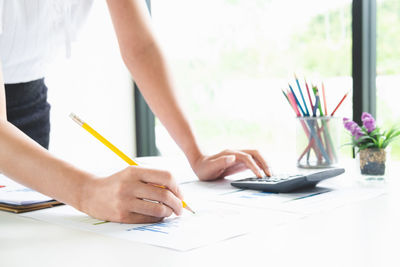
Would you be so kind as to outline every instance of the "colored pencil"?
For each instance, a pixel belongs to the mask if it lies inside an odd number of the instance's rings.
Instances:
[[[316,102],[317,100],[317,95],[318,97],[318,103],[315,103],[315,113],[317,113],[316,110],[316,106],[319,110],[320,114],[320,116],[324,116],[322,109],[321,102],[321,98],[319,95],[319,91],[317,86],[313,85],[312,84],[312,89],[316,98]],[[321,121],[323,125],[321,128],[323,130],[325,141],[326,144],[328,139],[330,145],[331,144],[332,144],[329,133],[326,133],[326,128],[327,126],[324,120]],[[321,143],[322,145],[322,137],[319,130],[318,132],[317,130],[318,139]],[[326,158],[325,155],[329,155],[324,151],[326,153],[323,153],[325,158]],[[328,150],[329,152],[329,149]]]
[[[314,108],[314,106],[312,102],[310,93],[308,85],[306,81],[306,80],[305,78],[305,83],[309,99],[310,104],[312,111]]]
[[[328,115],[327,110],[327,106],[326,97],[324,83],[322,83],[322,90],[324,105],[325,116],[326,116]]]
[[[301,120],[301,123],[306,135],[309,139],[309,144],[301,155],[298,160],[299,162],[306,152],[308,158],[309,154],[311,148],[315,150],[319,162],[323,157],[328,165],[329,165],[332,159],[332,152],[330,146],[329,133],[325,133],[327,125],[322,120],[323,127],[319,128],[318,124],[314,125],[309,121],[305,120]],[[297,85],[299,89],[305,110],[296,95],[291,85],[289,84],[289,89],[286,94],[282,89],[282,92],[289,103],[292,107],[298,117],[305,116],[310,116],[307,107],[300,85],[296,76],[295,76]],[[305,80],[307,91],[312,109],[312,116],[316,116],[318,108],[320,112],[320,116],[324,116],[322,108],[321,98],[317,86],[312,85],[312,89],[315,97],[315,101],[314,105],[313,105],[309,88],[307,83]],[[321,131],[325,134],[321,137]],[[325,149],[324,143],[327,147]],[[325,138],[324,142],[323,141],[323,137]],[[325,98],[325,104],[326,102],[326,96]],[[327,109],[326,112],[327,115]]]
[[[306,114],[303,109],[299,101],[298,102],[298,98],[297,98],[291,85],[289,84],[288,83],[291,92],[294,98],[296,103],[297,103],[298,106],[301,111],[302,115],[305,116]]]
[[[301,117],[300,111],[299,110],[296,104],[295,98],[292,92],[288,92],[287,94],[289,102],[291,105],[296,114],[297,117]]]
[[[336,107],[331,114],[332,117],[345,99],[349,93],[348,91],[343,97]]]
[[[310,116],[307,106],[304,96],[297,77],[296,74],[294,74],[297,85],[302,99],[304,106],[306,114],[306,116]]]
[[[303,120],[300,120],[302,126],[307,138],[311,138],[312,146],[319,160],[322,156],[321,152],[318,148],[314,142],[312,137],[310,135],[310,133],[309,128],[308,128]],[[287,95],[289,102],[297,116],[297,117],[301,117],[301,115],[297,105],[296,104],[295,98],[293,94],[293,93],[288,90]],[[297,161],[300,161],[302,157],[301,155],[301,158]]]
[[[320,116],[324,116],[322,109],[321,102],[321,98],[320,100],[317,106],[318,106],[318,108],[320,112]],[[314,85],[313,84],[312,88],[315,95],[315,97],[317,93],[319,93],[318,87]]]
[[[282,92],[283,94],[287,100],[287,102],[288,100],[290,105],[290,102],[287,95],[286,94],[282,88]]]
[[[70,116],[73,121],[74,121],[102,143],[111,150],[122,159],[130,165],[139,166],[136,162],[131,159],[125,154],[106,139],[91,127],[77,116],[71,112]]]
[[[87,131],[93,136],[106,146],[122,159],[130,165],[132,165],[139,166],[136,162],[131,159],[125,154],[106,139],[86,123],[73,113],[70,114],[71,119]],[[182,207],[186,209],[193,213],[195,212],[182,200]],[[154,186],[166,189],[166,187],[161,185],[154,185],[153,183]]]
[[[325,140],[325,142],[328,146],[332,146],[333,143],[329,133],[329,131],[328,126],[324,120],[322,120],[323,127],[322,127]],[[321,105],[321,100],[319,96],[319,102],[318,107],[320,114],[320,116],[324,116]],[[313,85],[313,91],[315,95],[320,93],[317,87]],[[328,152],[333,150],[334,156],[336,159],[336,154],[335,150],[330,149],[330,147],[328,147]],[[321,141],[322,139],[320,135]],[[326,132],[327,130],[328,132]]]
[[[313,117],[317,117],[316,116],[317,107],[319,106],[320,97],[319,99],[319,94],[317,91],[316,96],[316,98],[315,105],[313,109]]]

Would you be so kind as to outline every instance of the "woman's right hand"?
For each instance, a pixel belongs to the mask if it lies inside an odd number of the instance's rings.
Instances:
[[[131,166],[123,170],[108,177],[102,178],[92,179],[84,186],[80,209],[91,216],[102,220],[125,223],[148,223],[161,221],[164,217],[168,217],[174,213],[179,216],[182,212],[182,201],[183,197],[179,190],[178,186],[170,173],[166,171],[145,168],[135,166]],[[155,186],[156,185],[164,186],[166,189]]]

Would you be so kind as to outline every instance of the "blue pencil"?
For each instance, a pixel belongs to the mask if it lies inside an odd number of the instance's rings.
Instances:
[[[303,109],[294,92],[293,89],[289,83],[289,87],[296,101],[296,102],[300,109],[304,117],[305,115],[306,117],[306,114]]]
[[[306,114],[308,116],[310,116],[305,100],[300,86],[297,76],[295,74],[295,78],[299,91],[302,98],[303,103],[305,108]]]
[[[315,104],[313,110],[313,117],[317,117],[316,116],[317,107],[319,106],[319,100],[320,102],[318,91],[316,94],[316,99]]]

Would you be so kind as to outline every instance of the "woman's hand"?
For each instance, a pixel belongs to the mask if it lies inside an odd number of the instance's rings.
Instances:
[[[182,212],[182,204],[181,200],[183,198],[175,181],[169,172],[164,171],[131,166],[106,178],[101,178],[93,179],[85,186],[84,191],[81,208],[82,211],[96,218],[103,220],[125,223],[148,223],[161,221],[165,217],[169,217],[174,213],[179,216]],[[159,185],[164,186],[168,189],[161,188],[153,185]]]
[[[270,176],[270,170],[265,160],[257,150],[225,150],[215,155],[209,156],[202,155],[191,164],[194,171],[200,180],[205,181],[214,180],[220,178],[248,169],[252,170],[257,177],[262,177],[260,169],[264,172],[266,176]]]

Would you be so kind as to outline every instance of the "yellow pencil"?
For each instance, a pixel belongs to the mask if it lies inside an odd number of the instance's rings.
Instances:
[[[97,139],[111,150],[126,162],[130,165],[133,165],[138,166],[138,164],[130,158],[106,139],[86,123],[73,113],[71,113],[70,116],[72,119],[74,121]],[[181,199],[183,208],[187,209],[188,210],[193,213],[196,213],[182,200]],[[166,187],[161,185],[155,185],[155,186],[166,189]]]

